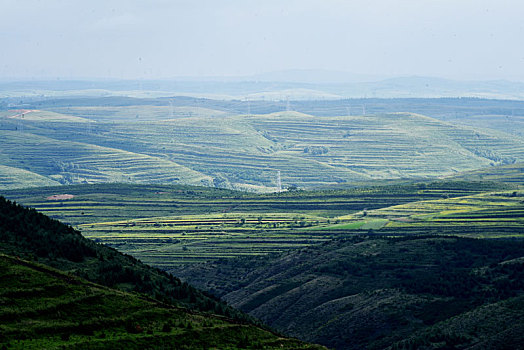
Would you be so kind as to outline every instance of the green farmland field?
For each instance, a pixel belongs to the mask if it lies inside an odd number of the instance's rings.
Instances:
[[[464,220],[456,217],[443,218],[456,203],[468,202],[469,206],[459,206],[478,213],[486,210],[507,209],[512,208],[515,217],[501,221],[493,221],[469,220],[466,225],[490,229],[480,234],[474,232],[472,236],[512,236],[522,235],[521,191],[511,184],[440,181],[415,184],[400,184],[358,188],[309,191],[296,191],[268,194],[257,194],[205,187],[115,184],[79,185],[4,191],[6,197],[72,225],[89,238],[110,245],[147,263],[164,268],[185,264],[248,255],[263,255],[302,248],[338,237],[361,234],[371,230],[376,233],[415,234],[450,226],[464,230]],[[60,199],[59,195],[69,195]],[[409,221],[405,216],[413,216]]]
[[[480,238],[522,237],[524,233],[524,190],[492,192],[468,196],[445,199],[413,202],[405,204],[357,213],[337,218],[341,221],[346,222],[345,226],[358,225],[364,221],[373,222],[382,221],[382,226],[392,231],[430,232],[437,234],[450,234]],[[331,226],[332,229],[338,229],[338,226]],[[364,228],[362,225],[354,228]]]

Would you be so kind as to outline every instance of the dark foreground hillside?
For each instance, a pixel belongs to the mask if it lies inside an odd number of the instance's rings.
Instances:
[[[0,255],[0,345],[2,349],[177,349],[320,349],[323,347],[304,344],[297,340],[283,338],[253,325],[240,324],[224,317],[192,312],[186,309],[174,307],[140,295],[121,292],[88,282],[84,280],[48,267],[5,255]]]
[[[167,273],[144,264],[132,257],[121,253],[112,248],[91,241],[85,238],[77,231],[32,209],[28,209],[0,197],[0,253],[12,255],[39,262],[70,273],[96,283],[126,291],[140,292],[161,301],[190,308],[195,310],[211,312],[240,320],[253,322],[249,317],[228,306],[214,297],[192,287]]]
[[[179,273],[194,285],[211,290],[236,307],[262,320],[274,328],[305,340],[341,349],[425,348],[511,348],[522,340],[524,305],[524,240],[484,240],[449,237],[427,237],[393,238],[358,237],[347,240],[339,240],[279,255],[220,261],[214,264],[194,265]]]
[[[85,239],[75,230],[41,214],[0,197],[0,348],[29,349],[192,349],[196,348],[237,349],[320,349],[324,347],[306,344],[297,340],[284,338],[253,324],[251,318],[166,273],[143,264],[131,257]],[[106,286],[90,282],[78,276],[82,276]]]

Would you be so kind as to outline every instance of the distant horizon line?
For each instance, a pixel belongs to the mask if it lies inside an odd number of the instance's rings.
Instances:
[[[404,79],[413,79],[443,81],[461,83],[495,82],[518,83],[524,83],[524,79],[492,78],[481,78],[477,79],[469,78],[449,78],[440,76],[422,75],[413,74],[411,75],[403,75],[381,76],[377,75],[373,78],[368,74],[353,73],[341,71],[315,70],[285,70],[249,75],[224,75],[192,76],[192,75],[168,77],[117,77],[101,76],[91,77],[83,76],[67,77],[63,76],[35,77],[24,77],[18,76],[0,77],[0,83],[29,82],[139,82],[204,82],[227,83],[275,83],[316,84],[333,84],[337,85],[350,84],[362,84]],[[342,73],[348,75],[354,75],[354,79],[341,79],[337,80],[323,79],[321,78],[308,80],[306,76],[302,79],[270,78],[263,77],[275,74],[291,72],[301,72],[311,72]],[[357,76],[363,77],[367,76],[368,78],[357,79]]]

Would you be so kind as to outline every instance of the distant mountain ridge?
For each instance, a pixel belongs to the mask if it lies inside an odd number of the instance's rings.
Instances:
[[[30,81],[0,81],[0,97],[30,96],[37,97],[42,95],[55,96],[129,96],[151,97],[182,95],[198,97],[212,97],[224,99],[266,99],[271,95],[275,100],[279,98],[302,99],[356,98],[428,98],[451,97],[470,97],[524,100],[524,82],[503,80],[455,80],[436,77],[412,76],[402,76],[390,77],[323,70],[287,70],[240,77],[184,77],[161,80],[65,80]],[[294,95],[294,90],[302,91],[302,95]],[[308,90],[315,92],[309,95],[303,93]]]

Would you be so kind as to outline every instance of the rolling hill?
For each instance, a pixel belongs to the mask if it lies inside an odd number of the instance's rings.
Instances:
[[[54,254],[40,244],[49,234],[28,228],[30,239],[4,239],[3,252],[37,259],[94,281],[124,290],[138,290],[164,301],[219,313],[243,320],[250,320],[210,296],[216,295],[280,331],[304,340],[342,349],[415,348],[425,346],[432,348],[482,346],[496,343],[510,346],[520,339],[522,304],[524,243],[519,239],[523,234],[522,192],[513,165],[494,170],[502,179],[507,170],[512,180],[507,183],[440,180],[420,183],[393,183],[389,185],[262,194],[256,194],[208,187],[118,184],[75,185],[4,191],[8,197],[66,221],[83,231],[84,235],[109,244],[148,263],[158,266],[211,293],[203,293],[187,285],[114,250],[83,239],[69,227],[65,242],[53,241]],[[482,324],[478,321],[495,314],[500,322]],[[22,218],[7,214],[3,225]],[[181,296],[178,300],[166,299],[168,294]],[[506,239],[471,239],[458,236]],[[504,328],[505,339],[500,332],[504,324],[513,326]],[[77,255],[84,258],[74,261]]]
[[[249,113],[246,106],[239,109],[235,101],[219,101],[183,98],[163,99],[80,99],[36,103],[26,114],[20,115],[20,109],[1,111],[0,116],[0,135],[3,141],[0,156],[4,169],[0,188],[38,184],[36,178],[16,179],[21,170],[63,184],[113,182],[187,184],[266,192],[277,190],[277,172],[280,171],[284,188],[293,185],[303,188],[367,181],[380,179],[423,178],[442,176],[489,166],[524,161],[524,141],[521,136],[504,131],[450,122],[412,113],[389,113],[386,107],[378,107],[372,115],[331,114],[330,106],[319,102],[316,110],[304,113],[313,102],[304,102],[303,112],[279,110],[272,102],[256,102],[260,112]],[[463,108],[477,114],[486,101],[470,101]],[[405,104],[418,110],[423,101],[413,100]],[[495,117],[503,112],[492,106],[486,112]],[[334,107],[339,111],[344,102],[337,101]]]
[[[494,167],[484,168],[472,171],[460,173],[449,177],[449,179],[468,181],[490,181],[516,184],[522,186],[524,185],[524,163],[515,163],[517,164],[506,165]]]

